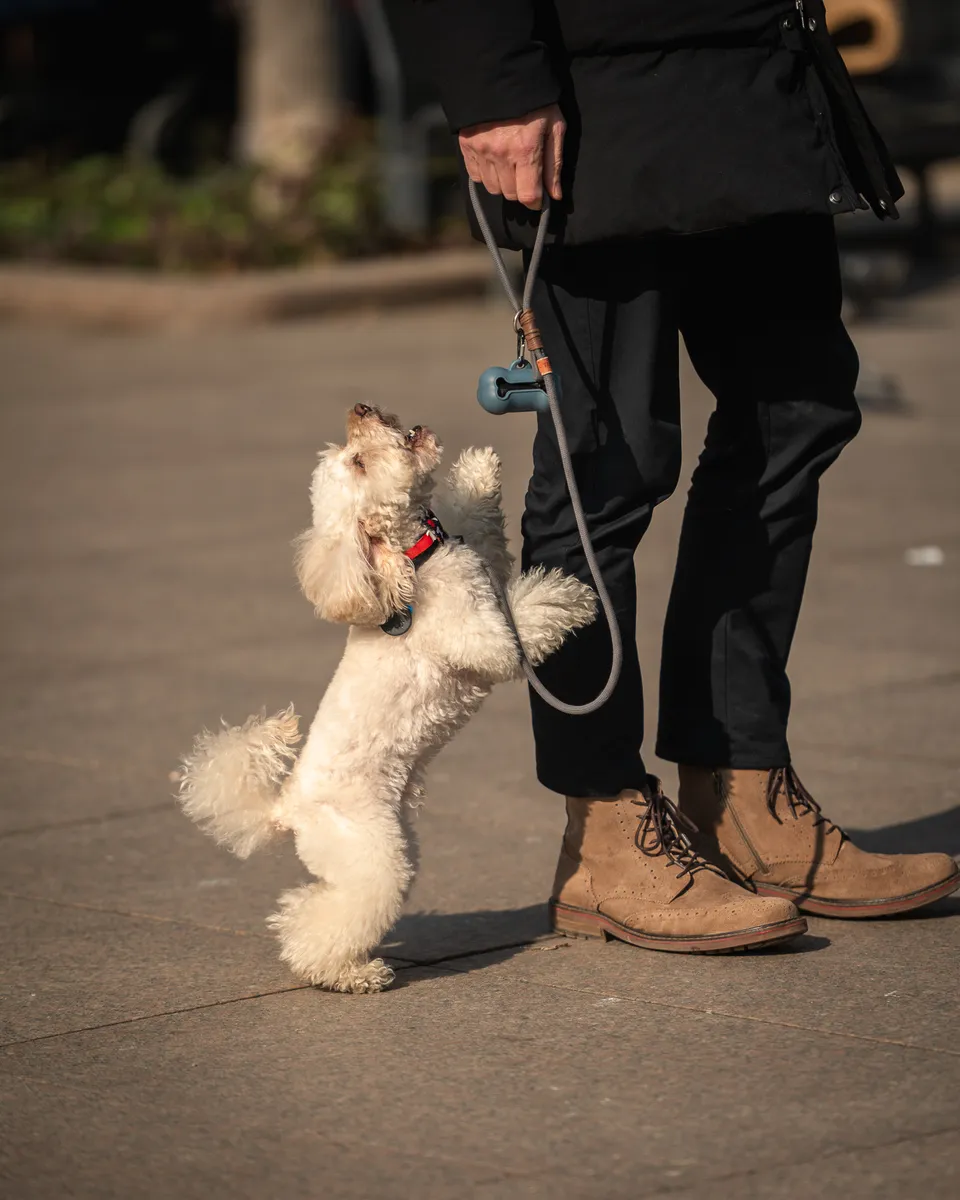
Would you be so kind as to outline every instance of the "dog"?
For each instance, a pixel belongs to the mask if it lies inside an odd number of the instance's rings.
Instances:
[[[535,568],[513,579],[501,505],[500,462],[492,449],[466,449],[434,496],[432,480],[442,451],[434,432],[419,425],[405,432],[397,418],[360,403],[348,413],[345,444],[324,449],[311,479],[312,525],[295,542],[299,585],[321,619],[350,625],[344,655],[324,695],[299,756],[298,718],[291,707],[271,717],[251,716],[242,726],[201,733],[181,765],[179,797],[184,812],[242,859],[282,831],[292,831],[299,857],[316,880],[283,893],[268,923],[280,938],[281,957],[298,977],[329,990],[358,993],[381,991],[393,981],[393,970],[371,954],[397,920],[415,874],[418,853],[410,819],[423,794],[425,766],[479,707],[495,684],[522,677],[520,639],[527,659],[536,666],[595,615],[596,596],[588,586],[558,571]],[[507,598],[514,628],[503,613],[502,596]]]

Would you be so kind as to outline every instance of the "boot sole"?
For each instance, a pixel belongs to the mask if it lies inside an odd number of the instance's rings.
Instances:
[[[740,930],[730,933],[689,937],[640,933],[622,925],[604,914],[581,909],[551,901],[550,906],[551,925],[554,931],[566,937],[619,940],[644,949],[684,953],[721,954],[756,947],[769,947],[787,942],[805,933],[807,929],[807,921],[801,917],[782,922]]]
[[[908,912],[930,904],[960,889],[960,866],[952,875],[939,883],[903,896],[873,900],[832,900],[803,895],[788,888],[752,881],[758,895],[789,899],[800,911],[813,915],[846,919],[868,919]]]

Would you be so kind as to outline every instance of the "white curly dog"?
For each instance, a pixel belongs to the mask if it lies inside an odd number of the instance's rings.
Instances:
[[[202,733],[183,762],[179,798],[185,812],[219,842],[244,858],[281,830],[293,830],[298,856],[317,880],[284,893],[269,923],[280,937],[282,958],[298,976],[316,985],[344,992],[374,992],[389,986],[394,974],[382,959],[369,957],[396,920],[416,872],[416,848],[409,817],[422,794],[425,765],[480,706],[494,684],[521,677],[519,650],[497,596],[504,588],[528,659],[535,665],[560,646],[567,634],[594,619],[596,597],[589,587],[557,571],[530,570],[508,583],[512,560],[505,541],[498,458],[491,449],[464,450],[434,497],[432,473],[442,453],[434,433],[419,426],[405,433],[396,418],[359,404],[348,415],[346,445],[323,450],[311,482],[313,524],[297,541],[297,571],[303,591],[321,618],[351,625],[344,654],[297,758],[298,719],[292,707],[272,717],[252,716],[243,726]],[[445,539],[442,525],[460,538]]]

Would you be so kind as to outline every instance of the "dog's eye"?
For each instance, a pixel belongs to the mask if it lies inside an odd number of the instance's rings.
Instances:
[[[422,426],[415,426],[407,431],[406,438],[409,441],[414,441],[422,431]]]
[[[365,464],[363,459],[360,454],[354,454],[352,461],[353,463],[359,470],[364,471],[365,469]]]

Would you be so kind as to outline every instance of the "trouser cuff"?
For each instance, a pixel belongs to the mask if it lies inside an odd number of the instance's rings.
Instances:
[[[787,742],[754,743],[741,747],[728,747],[721,749],[717,746],[674,741],[662,737],[656,743],[656,755],[663,760],[680,765],[707,768],[766,770],[790,765],[792,759]]]
[[[560,766],[538,762],[537,769],[538,780],[545,787],[564,796],[595,798],[618,796],[624,790],[641,790],[646,783],[647,773],[640,756],[634,756],[627,762],[588,762],[581,767],[573,768],[568,765]]]

